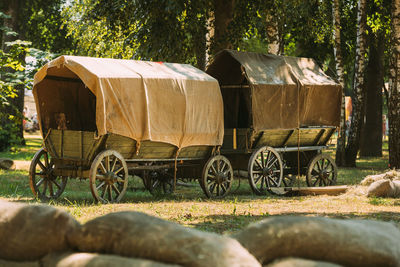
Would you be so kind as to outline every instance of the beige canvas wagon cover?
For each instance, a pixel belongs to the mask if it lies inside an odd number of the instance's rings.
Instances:
[[[44,124],[44,113],[49,112],[56,114],[63,112],[64,102],[72,100],[77,106],[88,106],[89,96],[79,93],[88,89],[95,95],[95,109],[95,126],[100,136],[109,133],[113,133],[129,137],[137,141],[148,140],[170,143],[180,148],[195,145],[221,145],[223,138],[223,104],[218,82],[212,77],[190,65],[168,63],[70,56],[61,56],[43,66],[35,75],[33,91],[37,107],[42,134],[46,135]],[[63,94],[59,91],[75,88],[69,94]],[[81,125],[89,125],[90,121],[83,121]],[[67,122],[73,118],[66,117]]]
[[[249,84],[248,94],[240,97],[247,97],[247,107],[249,111],[249,120],[255,130],[272,129],[289,129],[306,126],[339,126],[341,101],[341,86],[323,72],[312,58],[301,58],[235,51],[231,50],[224,50],[217,54],[206,72],[217,79],[221,85],[238,85]],[[231,86],[222,90],[225,106],[225,119],[229,126],[229,120],[236,120],[236,116],[230,117],[230,114],[235,112],[235,105],[228,105],[230,94],[234,93]]]

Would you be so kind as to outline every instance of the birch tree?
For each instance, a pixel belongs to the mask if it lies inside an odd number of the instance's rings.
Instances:
[[[355,167],[356,163],[357,154],[359,150],[360,144],[361,131],[363,126],[364,113],[365,85],[364,73],[365,67],[366,39],[366,0],[358,0],[357,25],[356,57],[355,64],[355,73],[353,85],[354,94],[353,101],[353,110],[347,145],[345,153],[346,162],[346,166]]]
[[[392,30],[391,37],[391,48],[390,71],[388,106],[389,132],[389,164],[391,168],[400,168],[400,0],[392,0],[392,15],[391,26]]]
[[[265,14],[266,16],[265,20],[266,30],[266,34],[268,42],[268,53],[277,55],[281,54],[280,47],[280,42],[279,29],[278,20],[279,18],[276,11],[277,10],[275,1],[271,1],[273,2],[270,7],[270,8],[266,10]]]
[[[341,45],[341,37],[340,8],[340,4],[339,0],[333,0],[332,3],[333,30],[334,51],[336,72],[338,77],[339,82],[342,87],[342,103],[340,119],[340,128],[337,142],[336,159],[336,163],[339,167],[345,165],[345,144],[346,138],[345,131],[346,133],[345,102],[344,79],[344,71],[342,54]]]

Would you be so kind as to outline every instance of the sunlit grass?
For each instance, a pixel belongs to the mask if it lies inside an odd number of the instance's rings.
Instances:
[[[30,161],[33,157],[36,152],[42,147],[42,139],[38,137],[33,138],[29,136],[25,139],[26,143],[26,146],[17,146],[10,149],[10,151],[2,152],[0,152],[0,158],[6,158],[14,160],[26,160]]]
[[[131,210],[143,212],[190,227],[202,230],[223,233],[230,233],[241,229],[252,222],[277,215],[327,216],[337,218],[361,218],[400,222],[400,200],[395,199],[369,198],[362,195],[346,194],[339,196],[307,196],[285,197],[268,194],[259,197],[253,194],[248,183],[247,179],[235,179],[231,192],[225,199],[207,199],[201,189],[197,181],[190,182],[190,187],[179,186],[174,194],[163,196],[154,196],[144,189],[141,179],[137,177],[130,177],[129,181],[128,190],[120,204],[98,204],[93,201],[88,180],[69,179],[65,190],[59,199],[50,202],[47,204],[66,210],[82,223],[99,216],[112,212]],[[4,200],[34,203],[40,203],[33,196],[29,186],[28,172],[20,170],[14,171],[8,171],[0,170],[0,198]],[[358,168],[339,168],[337,185],[356,185],[367,175],[387,171],[388,153],[386,149],[382,158],[364,158],[357,161]],[[6,155],[14,159],[30,161],[34,153],[40,148],[41,140],[37,138],[29,138],[27,142],[27,147],[21,147],[18,153],[0,154],[0,158]],[[305,186],[305,180],[302,176],[295,185]],[[334,150],[330,149],[325,152],[334,157]]]

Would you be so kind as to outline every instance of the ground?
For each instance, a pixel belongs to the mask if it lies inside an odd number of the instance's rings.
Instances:
[[[221,200],[210,200],[206,198],[197,182],[193,182],[191,187],[178,187],[176,193],[170,196],[153,196],[144,190],[141,180],[131,176],[128,191],[121,203],[103,205],[94,203],[86,180],[69,180],[65,191],[58,200],[48,203],[71,213],[81,223],[94,218],[112,212],[129,210],[144,212],[191,227],[207,231],[222,233],[231,233],[237,231],[252,222],[276,215],[290,215],[323,216],[338,218],[352,218],[373,219],[385,221],[392,221],[400,225],[400,200],[394,199],[368,198],[362,194],[366,188],[359,187],[350,189],[348,193],[337,196],[310,196],[284,197],[271,195],[255,196],[251,191],[246,179],[240,180],[236,179],[230,195]],[[10,201],[37,203],[38,201],[34,199],[29,187],[28,174],[29,163],[33,155],[41,146],[40,135],[27,135],[27,147],[17,148],[16,152],[0,153],[0,157],[7,157],[15,160],[17,169],[12,171],[0,170],[0,199]],[[387,168],[388,156],[386,150],[383,157],[362,159],[358,161],[358,168],[340,168],[338,174],[338,184],[357,185],[365,176],[384,172]],[[334,153],[331,149],[328,153]],[[300,181],[301,185],[305,181]]]

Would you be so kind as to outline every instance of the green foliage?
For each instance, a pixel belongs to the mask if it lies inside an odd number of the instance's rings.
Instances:
[[[32,42],[32,46],[43,51],[50,51],[54,53],[67,53],[72,50],[72,38],[67,36],[67,32],[66,29],[62,28],[63,19],[61,12],[62,7],[66,4],[67,0],[32,0],[28,1],[24,1],[24,5],[21,5],[21,9],[18,15],[19,24],[18,31],[21,37]]]
[[[108,26],[105,18],[91,19],[88,18],[89,14],[93,11],[95,1],[91,0],[85,0],[81,1],[75,1],[64,8],[62,12],[63,20],[63,29],[67,30],[67,34],[75,41],[73,53],[75,55],[81,55],[97,57],[124,58],[133,58],[137,46],[134,42],[128,43],[124,34],[121,26],[115,27],[111,30]],[[126,31],[134,30],[135,25],[127,25]]]
[[[26,82],[24,72],[25,69],[24,64],[24,57],[28,50],[29,42],[26,42],[19,40],[11,42],[6,42],[7,52],[0,49],[0,112],[0,151],[4,151],[13,145],[21,142],[18,136],[18,126],[23,118],[22,114],[14,105],[11,100],[17,97],[17,87],[24,84]],[[2,28],[6,35],[9,33],[6,29]]]
[[[65,26],[68,30],[68,34],[76,40],[77,54],[105,57],[122,58],[131,58],[158,61],[164,61],[183,62],[195,64],[198,53],[198,47],[205,43],[207,14],[206,9],[207,1],[147,1],[143,0],[135,1],[116,0],[111,2],[103,0],[85,0],[81,1],[75,0],[62,11],[65,18]],[[205,49],[201,52],[205,53]]]

